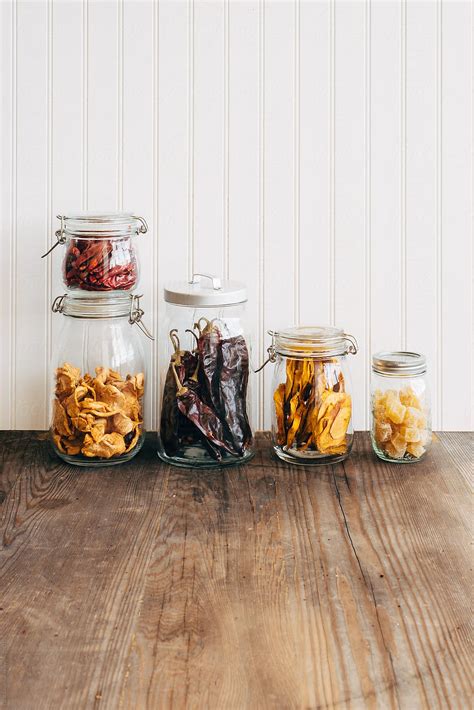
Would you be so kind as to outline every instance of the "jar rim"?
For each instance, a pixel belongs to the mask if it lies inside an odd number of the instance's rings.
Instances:
[[[68,215],[57,215],[61,222],[61,235],[82,239],[93,240],[110,239],[136,236],[141,233],[146,233],[148,228],[144,219],[136,216],[129,212],[79,212]]]
[[[333,326],[295,326],[276,331],[268,331],[273,339],[274,348],[276,353],[293,357],[329,357],[356,353],[359,348],[354,337],[346,333],[340,328]]]
[[[375,353],[372,357],[372,369],[375,373],[390,376],[407,376],[420,375],[425,373],[427,369],[426,356],[420,353],[409,351],[382,351]]]
[[[74,318],[95,319],[103,319],[130,316],[133,308],[134,300],[134,295],[123,292],[112,292],[105,294],[100,294],[68,293],[56,298],[53,303],[52,310]]]

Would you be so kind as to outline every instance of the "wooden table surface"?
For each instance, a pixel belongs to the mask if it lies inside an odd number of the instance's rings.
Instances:
[[[159,464],[152,436],[135,460],[121,466],[92,470],[65,465],[51,454],[44,433],[1,432],[0,515],[2,547],[0,554],[0,708],[215,708],[219,710],[238,708],[470,708],[472,576],[470,572],[472,435],[439,434],[426,460],[414,465],[385,464],[372,454],[367,433],[357,434],[354,453],[344,464],[324,467],[293,467],[273,459],[267,437],[260,435],[256,458],[247,466],[197,472]]]

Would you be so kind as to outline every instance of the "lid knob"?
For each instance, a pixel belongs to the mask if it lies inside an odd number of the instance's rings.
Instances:
[[[211,280],[212,284],[212,288],[215,290],[219,290],[222,288],[221,279],[213,275],[204,273],[194,273],[190,282],[192,284],[198,283],[201,278],[207,278]]]

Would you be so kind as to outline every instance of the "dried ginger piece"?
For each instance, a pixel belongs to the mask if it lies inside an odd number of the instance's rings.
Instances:
[[[399,391],[391,389],[383,393],[379,390],[375,391],[373,397],[373,415],[374,419],[373,434],[378,447],[389,457],[399,460],[405,458],[420,458],[426,451],[425,447],[431,439],[431,435],[427,427],[427,417],[420,399],[411,386],[406,386]]]

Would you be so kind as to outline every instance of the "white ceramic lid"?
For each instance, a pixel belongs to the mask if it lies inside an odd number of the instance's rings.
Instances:
[[[168,283],[164,289],[164,300],[172,304],[188,306],[221,306],[238,304],[247,301],[247,290],[244,284],[238,281],[224,280],[209,274],[194,274],[191,282],[183,281],[179,281]]]

